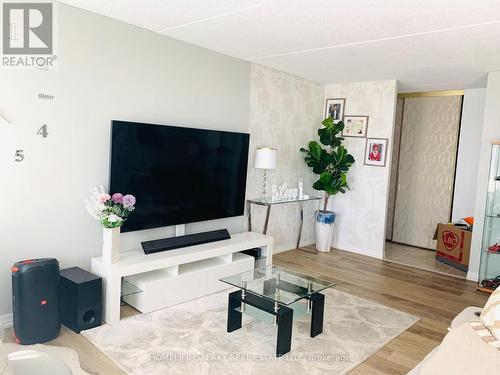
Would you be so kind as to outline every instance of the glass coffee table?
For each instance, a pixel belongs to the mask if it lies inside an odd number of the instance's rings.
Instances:
[[[311,323],[310,336],[314,337],[323,332],[324,302],[325,296],[319,292],[336,285],[330,282],[311,277],[279,266],[268,266],[223,278],[219,280],[241,289],[229,294],[228,309],[227,332],[232,332],[240,328],[242,324],[242,314],[251,310],[265,316],[272,317],[272,322],[277,328],[277,335],[276,356],[279,357],[289,352],[291,348],[292,329],[294,312],[304,310],[306,314],[311,315]]]

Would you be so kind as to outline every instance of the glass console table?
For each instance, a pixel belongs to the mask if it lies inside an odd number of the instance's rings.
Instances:
[[[292,329],[294,313],[299,310],[296,305],[306,300],[306,313],[311,315],[310,337],[314,337],[323,332],[324,304],[325,296],[319,292],[336,285],[331,282],[318,279],[278,266],[268,266],[219,279],[223,282],[241,289],[229,294],[228,305],[227,332],[232,332],[242,327],[242,314],[246,314],[262,320],[262,315],[272,318],[272,324],[278,327],[277,336],[276,356],[282,356],[291,350]]]
[[[305,250],[300,248],[300,242],[302,234],[303,224],[304,220],[303,209],[303,203],[310,201],[318,201],[318,205],[322,198],[318,197],[307,197],[309,198],[285,199],[277,200],[273,200],[270,198],[260,198],[247,200],[248,216],[248,225],[249,231],[252,231],[251,214],[251,206],[254,205],[264,206],[267,208],[263,230],[263,234],[267,234],[268,228],[271,209],[272,206],[277,205],[295,203],[299,203],[300,213],[300,223],[296,249],[311,252],[317,252]]]

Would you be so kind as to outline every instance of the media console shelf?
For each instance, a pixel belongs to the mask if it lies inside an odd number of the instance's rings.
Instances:
[[[103,264],[101,257],[91,258],[91,269],[93,273],[101,277],[103,281],[103,320],[110,325],[118,323],[120,319],[120,301],[122,293],[122,279],[136,287],[138,291],[124,297],[125,301],[143,312],[153,311],[219,291],[228,287],[219,281],[220,278],[253,269],[254,259],[239,252],[255,248],[262,248],[262,257],[266,257],[266,265],[272,264],[273,240],[271,236],[253,232],[246,232],[237,234],[233,234],[231,239],[183,248],[147,255],[141,250],[122,253],[119,261],[112,264]]]

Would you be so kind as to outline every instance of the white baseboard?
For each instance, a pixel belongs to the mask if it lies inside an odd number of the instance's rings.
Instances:
[[[474,281],[474,282],[478,282],[479,276],[480,275],[476,272],[469,271],[467,274],[467,280]]]
[[[11,313],[8,314],[0,316],[0,322],[4,329],[9,328],[13,326],[13,314]]]

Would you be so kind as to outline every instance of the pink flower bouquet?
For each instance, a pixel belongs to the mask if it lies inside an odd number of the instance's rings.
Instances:
[[[105,192],[104,187],[101,185],[91,190],[92,194],[89,198],[85,200],[87,211],[102,224],[103,228],[116,228],[120,227],[135,208],[136,198],[130,194],[124,195],[120,193],[114,193],[112,196]]]

